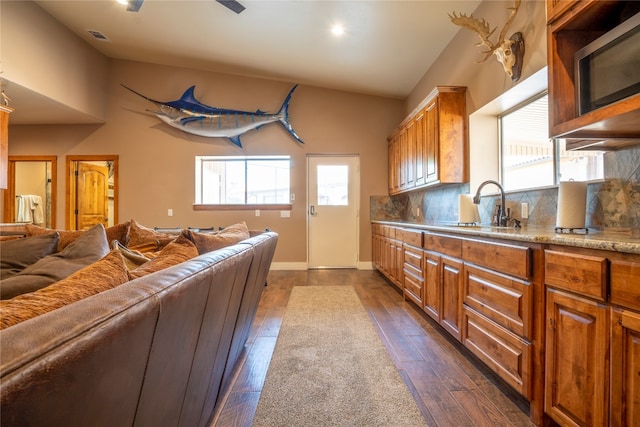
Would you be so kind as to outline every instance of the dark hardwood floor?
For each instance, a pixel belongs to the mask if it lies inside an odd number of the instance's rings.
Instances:
[[[354,287],[397,368],[415,399],[429,426],[532,426],[528,416],[528,404],[515,392],[498,380],[492,372],[425,315],[421,314],[411,303],[404,301],[400,292],[376,271],[350,270],[312,270],[308,271],[271,271],[258,310],[246,347],[238,364],[234,381],[224,397],[213,421],[212,427],[242,427],[251,425],[290,294],[293,286],[328,285],[350,285]]]

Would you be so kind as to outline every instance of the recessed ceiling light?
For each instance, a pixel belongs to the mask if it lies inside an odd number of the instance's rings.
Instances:
[[[128,5],[128,0],[115,0],[120,4],[125,5],[125,6]]]
[[[332,34],[337,37],[344,35],[345,31],[343,26],[340,24],[334,24],[331,29]]]

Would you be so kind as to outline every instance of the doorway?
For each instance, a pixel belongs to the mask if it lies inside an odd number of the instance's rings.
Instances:
[[[71,230],[85,230],[100,222],[106,227],[112,226],[118,223],[118,155],[88,155],[86,156],[67,156],[67,186],[66,229]]]
[[[358,244],[360,181],[359,160],[358,155],[342,156],[320,155],[308,155],[307,160],[307,182],[308,186],[307,217],[308,268],[314,269],[325,268],[356,268],[358,260]]]
[[[8,223],[29,223],[48,228],[56,228],[56,188],[57,156],[8,156],[8,182],[7,188],[4,192],[3,209],[3,222]]]

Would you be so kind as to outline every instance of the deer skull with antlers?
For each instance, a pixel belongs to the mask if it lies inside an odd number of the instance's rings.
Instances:
[[[485,57],[476,63],[484,62],[492,55],[496,55],[497,59],[503,66],[506,73],[513,81],[517,81],[520,76],[522,58],[524,51],[524,43],[521,32],[514,34],[510,39],[506,39],[506,34],[508,29],[519,9],[521,0],[515,0],[514,6],[507,9],[512,11],[500,34],[496,43],[491,42],[490,38],[497,28],[490,30],[490,24],[485,20],[462,14],[457,15],[454,11],[449,17],[454,24],[470,30],[476,32],[481,41],[477,46],[485,46],[488,50],[484,51]]]

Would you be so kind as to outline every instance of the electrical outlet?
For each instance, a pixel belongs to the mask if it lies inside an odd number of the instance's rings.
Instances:
[[[261,213],[259,209],[256,209],[255,212],[255,216],[258,217],[262,214]]]
[[[528,203],[524,202],[522,203],[521,204],[521,218],[524,219],[528,218],[529,214],[529,212]]]
[[[167,212],[167,215],[170,217],[174,216],[173,215],[173,209],[169,208]]]
[[[282,210],[284,211],[280,211],[280,216],[283,218],[289,218],[290,216],[290,211],[286,210]]]

